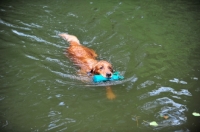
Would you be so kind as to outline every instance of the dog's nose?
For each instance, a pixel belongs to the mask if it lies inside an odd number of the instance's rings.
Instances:
[[[106,73],[106,77],[111,77],[112,74],[110,73]]]

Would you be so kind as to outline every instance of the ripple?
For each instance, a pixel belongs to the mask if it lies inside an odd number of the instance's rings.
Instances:
[[[70,11],[67,15],[67,16],[71,16],[77,18],[78,18],[78,15],[75,14],[71,12]]]
[[[187,84],[187,82],[183,81],[178,80],[180,79],[175,78],[172,80],[168,80],[171,82],[179,83],[183,84]]]
[[[41,60],[33,56],[29,55],[27,55],[25,54],[26,57],[34,60]]]
[[[43,67],[49,70],[51,72],[61,77],[68,78],[74,80],[78,80],[84,82],[85,80],[87,83],[89,79],[90,81],[89,82],[91,82],[91,78],[90,78],[87,76],[83,76],[73,75],[68,73],[68,74],[57,71],[52,70],[50,67]],[[63,84],[67,84],[72,83],[74,82],[66,82],[56,79],[56,82]]]
[[[153,84],[154,84],[154,81],[148,80],[144,82],[145,83],[139,84],[141,85],[136,88],[139,89],[144,88]]]
[[[77,121],[71,118],[64,118],[62,117],[62,113],[58,111],[50,111],[48,117],[50,117],[51,121],[52,120],[49,124],[47,129],[45,130],[47,131],[52,130],[57,128],[62,129],[59,131],[67,129],[66,124],[73,123],[74,123]]]
[[[29,28],[23,27],[15,26],[9,23],[4,21],[1,19],[0,20],[0,24],[6,25],[6,26],[14,28],[22,29],[27,30],[32,30]]]
[[[162,97],[164,98],[159,98],[154,101],[148,102],[143,105],[144,106],[139,107],[143,112],[148,113],[154,113],[154,117],[157,119],[153,119],[160,125],[156,128],[159,129],[165,127],[171,126],[175,126],[183,124],[187,121],[187,118],[184,113],[185,111],[189,111],[188,110],[186,106],[175,102],[171,99],[167,97]],[[169,118],[165,120],[161,120],[162,115],[163,116],[165,115],[169,116]],[[161,109],[157,112],[155,112],[155,108],[156,110]],[[148,125],[144,123],[142,123],[145,125]]]
[[[33,23],[29,23],[31,24],[25,23],[20,21],[20,23],[26,26],[33,28],[41,28],[44,27],[37,24]]]
[[[155,91],[149,92],[150,97],[151,96],[155,96],[158,95],[163,92],[170,92],[177,95],[181,95],[192,96],[192,95],[187,89],[183,89],[180,91],[179,92],[174,90],[173,88],[167,87],[162,87],[157,90],[153,90]]]
[[[114,6],[114,8],[110,11],[106,12],[106,15],[105,16],[107,17],[115,13],[116,11],[119,7],[119,5],[122,5],[120,4],[116,6]]]
[[[54,59],[49,57],[46,57],[46,60],[52,62],[54,62],[60,65],[61,66],[67,66],[58,59]]]
[[[26,37],[32,40],[34,40],[38,42],[41,42],[45,44],[49,44],[59,48],[63,48],[64,47],[56,44],[54,44],[49,42],[41,38],[31,35],[20,32],[16,30],[12,30],[12,32],[20,36]]]
[[[0,101],[4,100],[5,98],[6,97],[0,96]]]
[[[60,102],[59,105],[60,106],[64,106],[66,104],[64,102]]]
[[[161,87],[156,90],[151,91],[153,92],[149,92],[138,97],[140,100],[147,98],[151,96],[156,96],[161,94],[162,93],[168,92],[172,93],[176,95],[180,95],[191,96],[193,95],[186,89],[181,89],[181,91],[175,91],[173,88],[169,87]],[[171,96],[178,99],[180,99],[180,97],[175,96]]]

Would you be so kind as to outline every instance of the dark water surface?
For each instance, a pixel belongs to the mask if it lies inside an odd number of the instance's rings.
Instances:
[[[196,1],[177,0],[173,1],[166,0],[162,1],[151,0],[147,1],[131,0],[120,1],[94,0],[67,0],[53,0],[55,1],[39,0],[4,0],[0,2],[0,121],[0,132],[42,132],[46,131],[57,132],[63,132],[67,131],[72,132],[140,132],[159,131],[174,132],[196,131],[200,123],[200,117],[196,117],[191,114],[194,112],[200,112],[200,79],[200,3]],[[106,59],[112,63],[116,71],[120,71],[125,78],[124,81],[113,83],[112,88],[117,97],[113,100],[106,99],[106,87],[80,81],[76,73],[77,69],[68,58],[65,57],[64,52],[68,44],[57,35],[63,32],[76,35],[80,39],[81,43],[95,50],[99,55],[99,59]],[[158,126],[154,127],[148,124],[153,121],[157,121]],[[162,118],[166,116],[169,118]]]

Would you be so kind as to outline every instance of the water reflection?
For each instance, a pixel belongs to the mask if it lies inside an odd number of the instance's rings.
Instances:
[[[26,30],[31,30],[31,29],[26,27],[22,27],[16,26],[10,23],[6,22],[1,19],[0,20],[0,24],[2,24],[8,27],[21,29]]]
[[[176,95],[181,95],[192,96],[190,92],[186,89],[181,89],[181,91],[176,91],[172,88],[168,87],[162,87],[160,88],[156,89],[158,90],[153,90],[152,92],[148,92],[148,93],[141,96],[140,95],[140,99],[142,99],[146,98],[150,96],[155,96],[160,94],[164,92],[170,92]]]
[[[138,86],[137,85],[137,89],[146,88],[148,86],[150,86],[154,84],[154,81],[148,80],[142,83]]]
[[[157,124],[158,122],[158,127],[154,128],[156,129],[160,129],[164,127],[166,127],[180,125],[186,122],[187,121],[187,117],[185,116],[185,112],[189,110],[188,109],[185,105],[178,103],[177,103],[173,100],[167,97],[162,97],[164,98],[159,98],[153,101],[148,102],[143,105],[144,106],[139,107],[140,110],[146,114],[153,114],[154,117],[155,118],[151,120],[156,120]],[[143,125],[149,126],[150,125],[146,122],[143,122]],[[161,118],[166,115],[170,118],[167,119]]]
[[[48,117],[50,118],[51,122],[49,124],[47,129],[45,130],[47,131],[52,130],[58,128],[59,128],[59,131],[63,131],[67,129],[68,128],[67,125],[71,123],[75,123],[77,121],[71,118],[63,118],[62,113],[58,111],[53,111],[53,110],[49,112]]]
[[[55,44],[54,44],[50,42],[36,36],[23,33],[24,32],[20,32],[16,30],[13,30],[11,31],[19,36],[26,37],[34,41],[38,42],[42,42],[44,44],[49,44],[59,48],[63,48],[65,47]]]
[[[153,114],[153,119],[151,120],[155,120],[158,124],[158,126],[153,129],[160,129],[166,127],[180,125],[184,124],[187,120],[187,118],[185,114],[188,110],[187,106],[183,104],[179,103],[176,102],[176,99],[181,99],[181,96],[192,96],[192,94],[186,89],[181,89],[180,91],[176,91],[176,90],[170,87],[159,87],[159,88],[155,90],[155,89],[150,92],[148,92],[139,96],[138,97],[139,100],[142,100],[150,98],[154,96],[160,97],[158,96],[162,94],[163,93],[169,97],[164,97],[158,98],[153,101],[146,102],[146,103],[139,107],[138,108],[144,113],[150,115],[148,114]],[[141,88],[146,87],[146,85],[150,85],[154,83],[151,81],[147,81],[144,83],[142,83]],[[148,126],[149,126],[149,123],[145,122],[143,122],[143,125]],[[167,120],[163,118],[163,116],[168,116]],[[170,96],[175,99],[170,99],[169,94]]]
[[[183,84],[187,84],[187,82],[185,81],[180,80],[176,78],[172,79],[174,80],[168,80],[171,82],[179,83]]]

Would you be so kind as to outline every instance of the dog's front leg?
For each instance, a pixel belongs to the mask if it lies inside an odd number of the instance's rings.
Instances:
[[[106,95],[108,99],[112,100],[116,98],[116,96],[113,92],[110,86],[107,86],[106,89]]]

